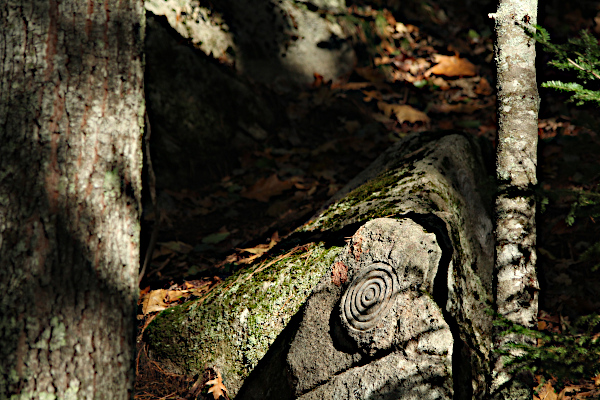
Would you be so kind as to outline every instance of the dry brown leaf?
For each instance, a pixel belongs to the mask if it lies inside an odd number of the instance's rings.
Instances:
[[[388,117],[395,116],[399,123],[407,122],[411,123],[420,122],[429,123],[430,119],[426,114],[408,105],[391,104],[381,101],[377,105],[380,110]]]
[[[363,99],[364,102],[369,102],[374,99],[378,100],[382,100],[382,97],[381,92],[374,90],[370,91],[364,90],[362,92],[365,96]]]
[[[374,58],[374,62],[375,66],[386,65],[392,63],[393,59],[387,56],[383,56],[381,57],[376,57]]]
[[[145,315],[154,312],[162,311],[168,307],[164,300],[165,300],[168,291],[165,289],[160,289],[151,291],[143,297],[142,302],[142,313]]]
[[[475,93],[479,95],[487,96],[492,94],[493,90],[491,86],[487,80],[483,77],[482,77],[477,85],[474,90]]]
[[[444,79],[440,77],[435,77],[431,82],[442,90],[446,90],[450,89],[450,85]]]
[[[269,244],[260,244],[252,248],[248,248],[238,249],[237,250],[253,254],[252,256],[238,260],[238,263],[244,264],[248,264],[252,262],[256,259],[260,257],[267,252],[277,244],[280,240],[279,235],[277,230],[271,237]]]
[[[245,258],[238,258],[237,263],[240,264],[250,264],[254,262],[257,259],[261,257],[261,254],[254,254],[250,256]]]
[[[249,188],[242,189],[241,196],[243,197],[256,200],[263,202],[268,202],[271,197],[276,196],[293,187],[295,183],[293,180],[280,181],[276,173],[266,178],[262,178]]]
[[[336,83],[332,84],[332,89],[351,90],[359,90],[373,85],[369,82],[347,82],[345,83]]]
[[[217,371],[217,378],[206,382],[205,386],[212,386],[208,391],[208,393],[212,394],[214,399],[217,400],[222,397],[227,398],[226,394],[227,390],[222,381],[221,373]]]
[[[238,249],[238,250],[248,252],[254,254],[262,254],[274,247],[280,240],[279,236],[278,231],[277,231],[272,234],[272,235],[268,244],[261,244],[251,248]]]
[[[185,290],[167,290],[166,296],[165,297],[164,302],[168,304],[178,300],[189,293],[189,291]]]
[[[436,113],[454,113],[471,114],[481,109],[488,107],[491,104],[484,103],[480,103],[472,101],[468,103],[450,104],[447,103],[435,104],[430,107],[429,111]]]
[[[424,73],[426,77],[427,77],[433,74],[438,75],[442,75],[450,77],[465,76],[472,76],[476,75],[476,69],[474,65],[466,59],[455,56],[448,56],[436,54],[433,58],[437,64]]]
[[[539,389],[538,394],[540,400],[557,400],[557,395],[552,385],[552,381],[547,381],[541,389]]]
[[[259,254],[257,255],[263,254],[268,251],[271,247],[269,244],[261,244],[251,248],[243,248],[238,250],[242,251],[247,252],[254,254]]]
[[[334,263],[332,270],[332,283],[339,287],[340,286],[347,281],[347,273],[348,267],[344,264],[342,262],[338,261],[338,262]]]
[[[160,254],[162,255],[166,254],[170,254],[174,252],[182,254],[186,254],[190,252],[194,247],[183,242],[177,241],[171,241],[169,242],[157,243],[160,249]]]

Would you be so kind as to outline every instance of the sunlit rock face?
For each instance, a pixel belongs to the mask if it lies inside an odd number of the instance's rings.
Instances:
[[[452,399],[452,364],[453,336],[440,308],[431,295],[442,254],[435,235],[410,219],[396,219],[381,218],[368,222],[357,231],[335,264],[337,268],[347,268],[347,280],[342,284],[325,277],[310,297],[304,313],[304,319],[291,345],[287,359],[297,395],[304,399],[318,399],[328,394],[340,399],[376,398],[380,399],[415,398]],[[331,310],[324,309],[323,304],[333,305]]]
[[[332,398],[337,399],[449,399],[453,398],[452,359],[454,335],[433,295],[437,274],[448,274],[447,257],[443,257],[444,250],[440,247],[435,233],[427,232],[423,226],[408,218],[395,219],[379,218],[366,223],[357,231],[331,267],[331,272],[323,277],[307,301],[297,328],[286,341],[281,352],[274,350],[284,372],[276,385],[284,384],[288,388],[272,391],[259,376],[265,377],[270,374],[257,372],[257,380],[251,377],[238,395],[242,398],[280,398],[284,392],[289,398],[312,399]]]
[[[310,84],[315,78],[315,74],[321,75],[326,80],[335,80],[351,72],[355,62],[356,56],[342,29],[330,15],[345,8],[344,0],[324,0],[307,2],[288,0],[281,1],[269,0],[228,0],[212,3],[211,8],[193,0],[148,0],[145,4],[147,10],[157,15],[165,15],[171,26],[205,53],[234,65],[237,70],[251,79],[281,87]]]

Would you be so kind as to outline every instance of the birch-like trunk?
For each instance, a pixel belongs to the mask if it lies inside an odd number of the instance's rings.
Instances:
[[[144,108],[142,51],[145,20],[143,2],[138,0],[91,2],[72,0],[7,0],[0,5],[0,273],[0,395],[2,399],[125,399],[132,398],[135,315],[139,261],[139,229],[142,154],[141,145]]]
[[[496,229],[495,304],[499,313],[510,320],[530,328],[534,327],[537,319],[539,286],[535,268],[536,256],[535,203],[534,188],[536,184],[538,111],[539,101],[536,80],[535,57],[535,42],[526,33],[524,28],[537,22],[537,0],[500,0],[498,11],[492,15],[496,22],[497,43],[496,48],[499,129],[498,134],[497,165],[498,194],[496,201]],[[502,359],[496,359],[492,381],[493,398],[504,399],[531,398],[532,381],[530,375],[525,373],[512,376],[504,367]],[[497,331],[494,340],[495,346],[500,347],[509,342],[532,342],[530,338],[510,336],[501,337]]]

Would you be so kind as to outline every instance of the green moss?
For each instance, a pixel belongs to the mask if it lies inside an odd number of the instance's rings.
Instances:
[[[343,199],[329,207],[327,211],[319,218],[303,228],[304,231],[310,231],[315,229],[326,230],[332,230],[337,229],[350,222],[354,222],[363,221],[369,218],[387,216],[391,215],[397,212],[397,208],[394,202],[383,200],[389,197],[391,190],[398,190],[402,186],[408,184],[418,178],[412,173],[410,168],[404,166],[394,170],[384,172],[374,179],[370,180],[364,184],[353,190]],[[361,208],[369,208],[368,212],[363,214],[361,212]],[[377,204],[369,204],[371,202]]]
[[[314,287],[330,266],[341,249],[337,247],[326,248],[323,243],[309,245],[303,250],[277,255],[249,269],[240,271],[226,280],[207,297],[201,305],[198,300],[163,311],[146,330],[152,350],[157,357],[166,358],[188,371],[202,371],[206,365],[217,363],[227,369],[227,376],[246,377],[266,352],[271,344],[299,309]]]
[[[185,305],[180,305],[168,309],[162,312],[150,323],[145,332],[157,357],[171,359],[176,363],[181,354],[178,344],[173,342],[178,338],[179,331],[177,329],[185,318],[188,307]]]

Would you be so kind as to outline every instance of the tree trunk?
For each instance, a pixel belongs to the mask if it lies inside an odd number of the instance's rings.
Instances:
[[[196,373],[213,366],[220,370],[231,395],[240,394],[240,398],[318,398],[327,394],[337,398],[431,398],[485,398],[489,393],[491,333],[491,319],[486,312],[492,299],[493,240],[489,213],[491,193],[478,144],[466,136],[456,134],[423,133],[410,136],[391,148],[339,193],[319,215],[292,235],[264,261],[230,277],[206,297],[163,311],[145,330],[151,356],[178,373]],[[364,328],[368,336],[352,335],[352,323],[339,321],[341,296],[366,265],[385,264],[379,273],[392,276],[391,302],[381,326]],[[366,383],[360,378],[383,370],[380,377]],[[399,362],[409,369],[400,371],[396,366]]]
[[[144,107],[143,82],[143,39],[145,24],[143,2],[108,0],[102,3],[72,0],[28,1],[9,0],[0,7],[0,162],[0,338],[0,398],[37,399],[124,399],[132,397],[133,379],[135,311],[138,289],[142,139]]]
[[[536,80],[535,57],[535,41],[526,35],[525,28],[537,22],[537,0],[501,0],[497,13],[491,16],[496,20],[497,41],[496,50],[498,97],[498,117],[499,121],[497,163],[498,195],[496,201],[496,254],[495,275],[496,279],[495,302],[498,313],[515,323],[531,328],[536,326],[537,319],[539,286],[535,266],[536,260],[535,195],[537,156],[538,114],[539,100]],[[493,386],[494,398],[503,399],[531,398],[533,383],[531,374],[525,372],[513,377],[503,365],[504,359],[497,359],[494,367]],[[510,336],[502,336],[497,331],[493,341],[498,349],[509,342],[528,342],[535,345],[534,338]]]

